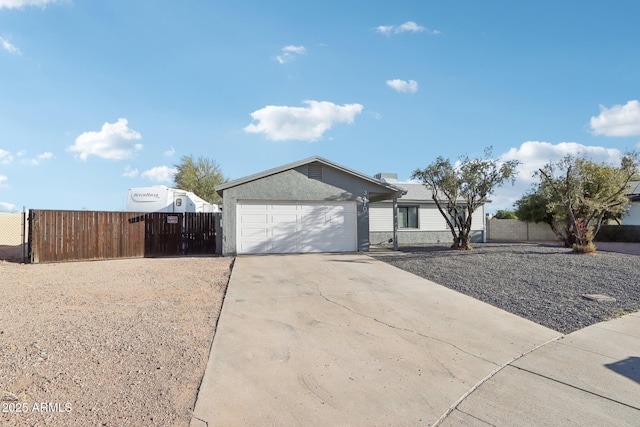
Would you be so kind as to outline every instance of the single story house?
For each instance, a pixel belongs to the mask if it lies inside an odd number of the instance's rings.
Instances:
[[[370,240],[370,204],[399,198],[405,191],[394,185],[350,169],[320,157],[316,156],[218,185],[216,190],[223,200],[222,230],[223,228],[222,253],[226,255],[268,253],[341,252],[365,252],[369,250]]]
[[[375,175],[377,179],[405,190],[405,194],[397,199],[397,215],[398,219],[397,236],[397,242],[401,245],[411,245],[429,243],[451,243],[453,238],[444,218],[438,209],[432,197],[432,193],[423,184],[413,183],[397,183],[397,173],[380,173]],[[388,243],[393,237],[393,203],[390,199],[370,204],[370,238],[371,244],[377,244]],[[471,232],[471,242],[486,242],[485,217],[485,206],[483,205],[473,212]]]
[[[627,195],[629,198],[631,203],[627,212],[622,219],[622,225],[636,225],[640,226],[640,181],[630,181],[629,191]]]

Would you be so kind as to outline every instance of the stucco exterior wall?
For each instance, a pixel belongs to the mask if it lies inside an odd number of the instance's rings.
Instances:
[[[446,231],[406,231],[398,230],[398,246],[413,246],[423,244],[449,244],[453,243],[453,238],[450,232]],[[377,245],[388,244],[393,237],[393,232],[370,232],[370,236],[371,244]],[[470,233],[472,243],[478,243],[483,242],[483,231],[475,230]]]
[[[284,171],[229,188],[223,190],[223,233],[222,252],[226,255],[236,255],[236,211],[238,201],[247,200],[306,201],[357,201],[357,243],[358,251],[369,251],[369,218],[368,201],[374,201],[386,198],[391,194],[390,190],[385,194],[380,191],[384,189],[372,182],[367,181],[328,166],[323,165],[323,172],[322,181],[316,179],[308,178],[308,165],[304,165],[297,168]]]

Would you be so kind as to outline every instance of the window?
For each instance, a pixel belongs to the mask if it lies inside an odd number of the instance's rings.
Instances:
[[[399,206],[398,209],[398,228],[418,228],[418,206]]]

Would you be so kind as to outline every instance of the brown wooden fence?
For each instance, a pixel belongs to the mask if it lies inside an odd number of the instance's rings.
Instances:
[[[208,213],[188,213],[184,214],[78,211],[29,210],[29,245],[30,261],[36,263],[142,257],[171,256],[190,254],[215,254],[215,233],[214,224],[220,214]]]

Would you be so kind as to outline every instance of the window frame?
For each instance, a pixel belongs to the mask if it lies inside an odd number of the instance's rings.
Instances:
[[[398,205],[398,230],[420,230],[420,209],[419,205]],[[409,213],[409,209],[415,209],[415,226],[410,225],[409,217],[410,219]],[[400,218],[401,218],[401,210],[404,210],[406,213],[406,218],[407,226],[402,226]]]

